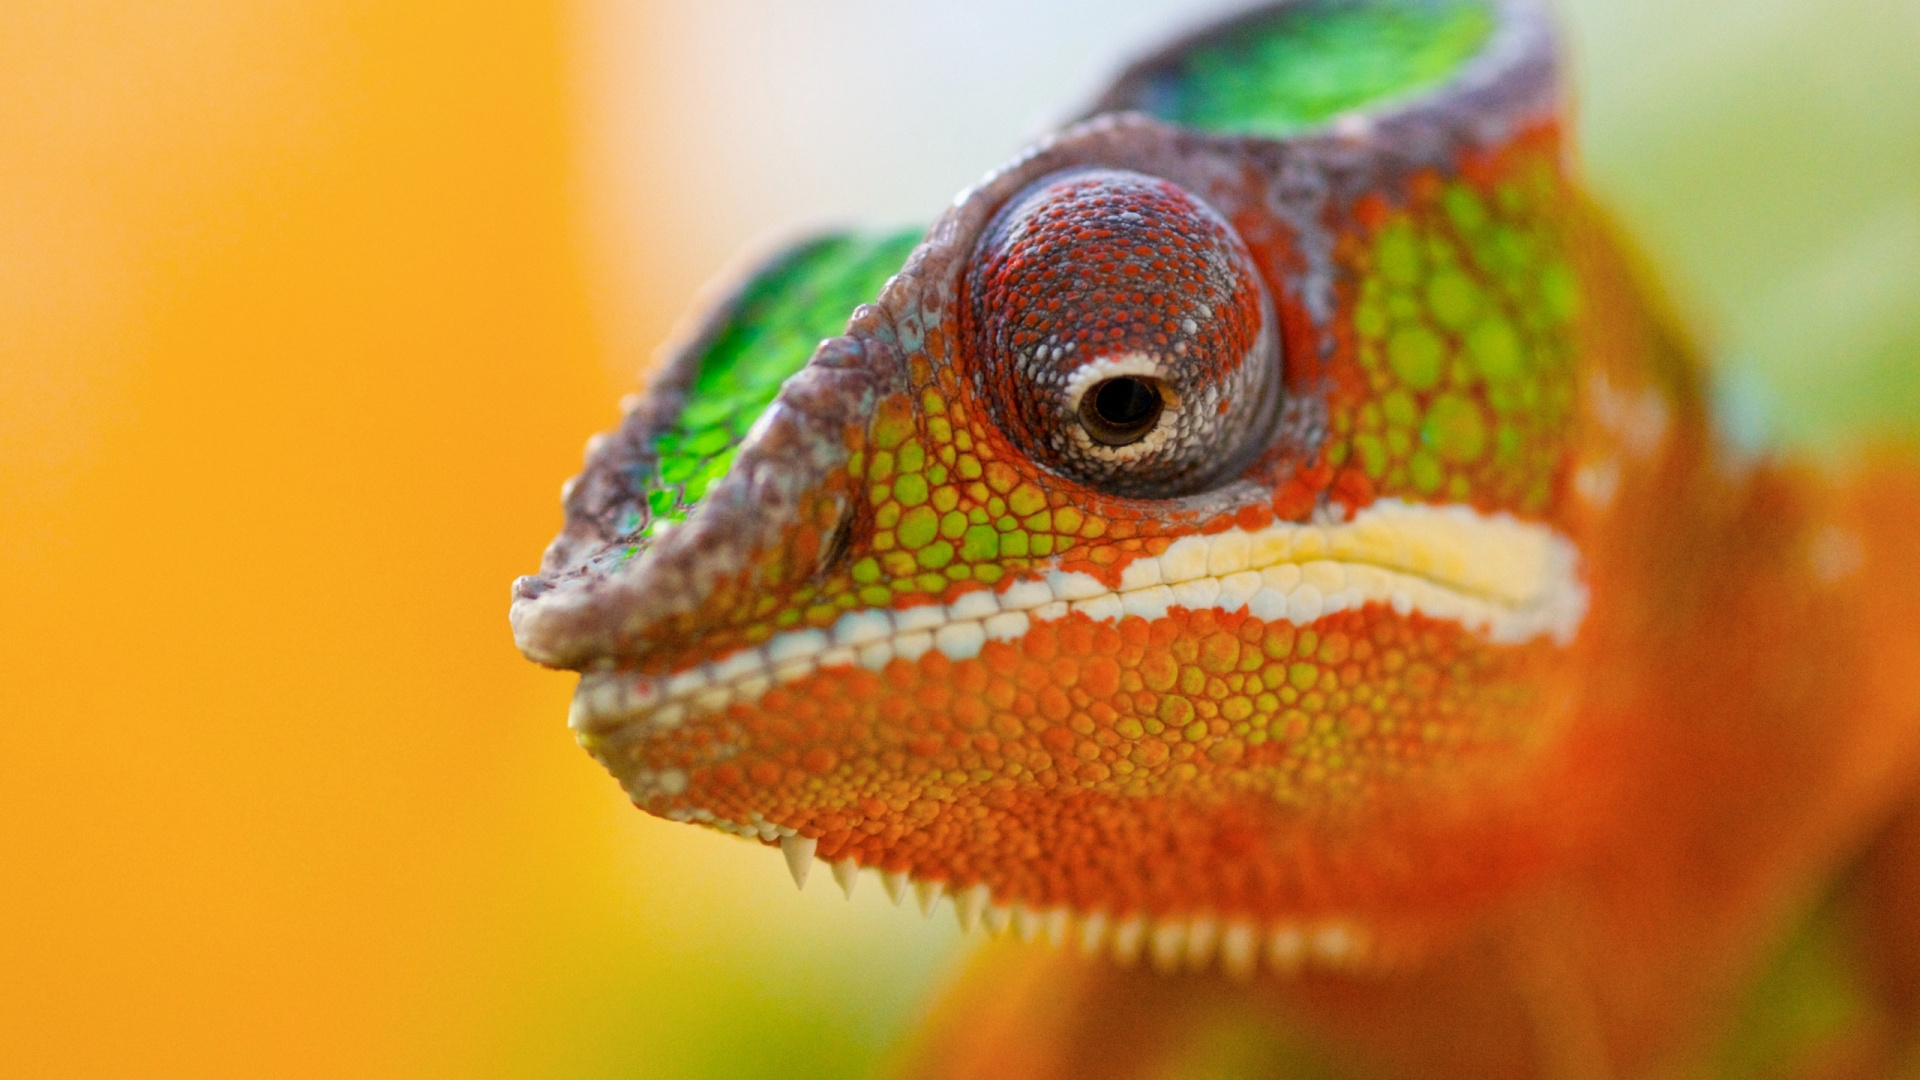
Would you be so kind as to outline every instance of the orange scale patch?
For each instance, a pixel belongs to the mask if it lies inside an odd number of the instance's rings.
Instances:
[[[1553,732],[1564,654],[1547,645],[1493,646],[1455,625],[1371,607],[1327,616],[1305,629],[1234,613],[1175,609],[1162,619],[1095,623],[1078,614],[1036,628],[1018,643],[991,642],[976,659],[954,662],[936,651],[875,673],[855,668],[819,672],[713,721],[694,720],[645,742],[643,768],[685,770],[690,780],[683,793],[646,802],[655,813],[699,808],[727,821],[767,820],[818,838],[820,856],[900,869],[959,885],[985,881],[1000,900],[1107,910],[1299,912],[1425,889],[1433,902],[1504,879],[1499,867],[1540,850],[1486,806],[1537,762],[1535,752]],[[1449,865],[1476,866],[1475,873],[1411,872],[1428,843],[1449,845]],[[1356,815],[1375,823],[1366,853],[1343,847]],[[1307,868],[1335,857],[1381,863],[1322,877]],[[1460,857],[1479,850],[1484,866]]]

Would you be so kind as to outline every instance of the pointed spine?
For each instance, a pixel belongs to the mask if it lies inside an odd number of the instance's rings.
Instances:
[[[1229,977],[1239,981],[1250,980],[1258,964],[1258,933],[1250,922],[1238,921],[1227,926],[1221,935],[1219,945],[1222,968]]]
[[[1024,905],[1015,905],[1012,911],[1013,922],[1016,935],[1021,942],[1031,944],[1038,939],[1043,928],[1044,920],[1040,914]]]
[[[881,877],[883,889],[895,906],[899,906],[905,898],[910,880],[907,873],[900,871],[883,871]]]
[[[1185,950],[1185,965],[1188,970],[1198,972],[1206,970],[1212,962],[1218,939],[1218,924],[1212,916],[1196,916],[1189,922]]]
[[[832,875],[835,881],[839,885],[846,897],[850,900],[858,880],[859,865],[853,858],[849,857],[832,864]]]
[[[797,887],[803,890],[813,862],[818,843],[817,839],[794,834],[781,839],[781,849],[788,869]]]
[[[1272,970],[1280,974],[1292,974],[1300,969],[1305,947],[1304,936],[1296,925],[1282,923],[1271,929],[1267,945],[1267,961]]]
[[[981,915],[988,903],[990,896],[990,891],[984,883],[977,883],[955,895],[955,913],[963,932],[971,932],[978,923]]]
[[[1056,907],[1043,916],[1043,935],[1048,944],[1055,948],[1060,948],[1066,943],[1071,927],[1071,916],[1066,907]]]
[[[946,891],[944,882],[933,880],[914,881],[913,888],[917,903],[923,915],[930,918],[937,903]]]
[[[1150,932],[1148,946],[1152,968],[1159,974],[1169,974],[1178,969],[1184,956],[1189,927],[1185,920],[1175,918],[1157,923]]]
[[[1115,962],[1122,967],[1130,966],[1137,961],[1146,937],[1146,923],[1143,917],[1136,914],[1119,921],[1113,927],[1111,935],[1111,954]]]
[[[1077,938],[1079,949],[1082,955],[1090,958],[1098,956],[1104,944],[1108,927],[1108,918],[1104,912],[1095,912],[1081,919]]]

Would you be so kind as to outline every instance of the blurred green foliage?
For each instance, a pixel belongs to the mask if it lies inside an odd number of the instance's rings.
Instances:
[[[1759,381],[1773,400],[1779,433],[1797,443],[1833,444],[1868,430],[1920,433],[1920,62],[1920,5],[1907,0],[1723,0],[1576,0],[1565,5],[1573,52],[1586,171],[1600,194],[1644,246],[1723,369]]]

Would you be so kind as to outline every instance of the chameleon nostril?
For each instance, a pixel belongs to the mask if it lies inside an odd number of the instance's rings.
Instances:
[[[836,521],[822,542],[816,572],[817,577],[826,577],[843,568],[851,553],[854,515],[850,508],[843,505]]]

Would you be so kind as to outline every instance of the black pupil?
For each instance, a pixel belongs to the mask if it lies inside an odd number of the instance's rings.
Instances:
[[[1095,389],[1094,410],[1100,419],[1118,429],[1129,429],[1151,422],[1159,412],[1160,400],[1153,387],[1141,380],[1123,377],[1108,380]]]

